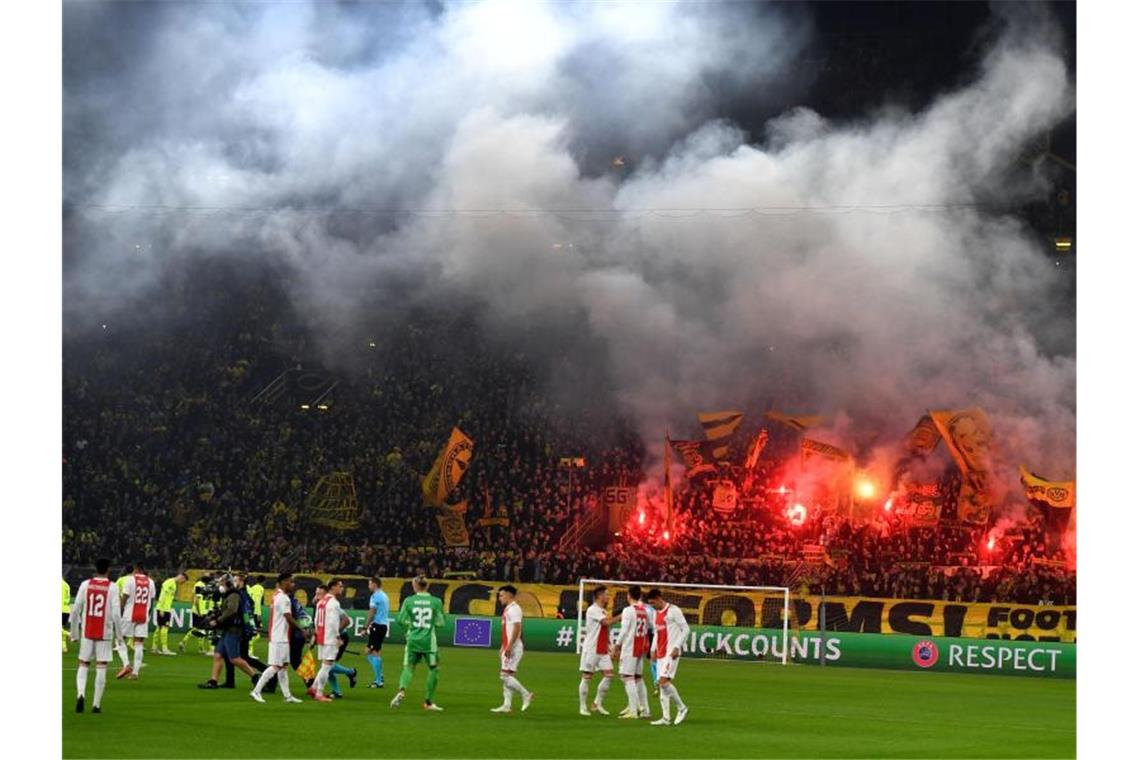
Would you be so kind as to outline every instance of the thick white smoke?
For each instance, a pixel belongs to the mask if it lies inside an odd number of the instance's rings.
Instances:
[[[446,6],[442,12],[382,4],[349,10],[324,3],[263,6],[176,6],[155,10],[130,41],[140,48],[121,71],[65,80],[66,200],[77,207],[65,282],[68,314],[133,302],[170,260],[200,255],[267,255],[308,274],[296,297],[316,330],[341,328],[369,314],[364,283],[406,284],[409,301],[464,295],[484,304],[485,328],[534,340],[575,326],[606,348],[579,360],[604,363],[622,404],[655,443],[668,424],[677,432],[701,409],[734,408],[774,399],[790,411],[838,413],[849,422],[837,435],[864,451],[893,444],[926,409],[981,405],[994,421],[1004,483],[1015,483],[1018,463],[1055,478],[1073,476],[1075,428],[1074,314],[1050,310],[1058,275],[1019,222],[984,211],[993,200],[1040,193],[1044,179],[1010,181],[1008,170],[1028,141],[1072,113],[1074,88],[1044,26],[1010,22],[971,83],[912,114],[880,104],[858,123],[832,124],[807,109],[792,109],[752,137],[719,117],[725,100],[773,97],[808,36],[805,24],[768,10],[661,3],[549,5],[489,2]],[[606,209],[614,213],[471,215],[301,214],[287,208]],[[106,29],[115,7],[67,7],[65,50],[94,45],[89,29]],[[264,212],[146,214],[84,210],[82,204],[278,209]],[[660,209],[755,209],[763,212],[667,212]],[[608,166],[616,153],[629,157],[624,167]]]

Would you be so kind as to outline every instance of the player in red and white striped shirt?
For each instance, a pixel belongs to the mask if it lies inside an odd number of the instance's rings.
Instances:
[[[599,587],[593,590],[593,602],[585,613],[586,626],[580,661],[581,678],[579,688],[580,715],[590,716],[590,710],[587,706],[590,682],[595,672],[600,672],[604,675],[599,683],[592,706],[593,710],[603,715],[608,715],[602,704],[612,679],[613,669],[609,645],[609,625],[619,620],[619,616],[607,616],[605,609],[609,601],[607,588]]]
[[[619,673],[627,694],[628,706],[618,716],[623,719],[633,719],[650,716],[647,691],[643,676],[645,659],[649,652],[650,611],[641,600],[642,593],[639,585],[634,585],[628,590],[629,605],[623,609],[621,617],[621,629],[615,649],[620,653]]]
[[[101,559],[96,562],[96,573],[93,578],[83,581],[75,595],[70,614],[70,637],[73,642],[82,639],[78,656],[76,713],[84,712],[86,683],[90,663],[94,659],[96,663],[96,672],[92,712],[100,714],[102,697],[106,684],[106,669],[112,655],[112,642],[119,633],[121,622],[119,596],[116,589],[107,576],[110,565],[109,560]]]
[[[329,584],[327,592],[316,605],[314,627],[318,649],[318,658],[322,663],[311,690],[316,700],[325,702],[333,700],[323,694],[323,689],[329,678],[330,673],[336,661],[340,643],[340,631],[349,625],[350,619],[342,614],[338,598],[343,591],[343,582],[335,578]]]
[[[682,649],[690,634],[690,627],[682,611],[677,607],[665,601],[659,589],[654,588],[646,595],[646,600],[656,612],[655,619],[655,658],[658,662],[658,669],[662,717],[651,725],[670,725],[670,702],[676,703],[678,710],[672,725],[678,725],[684,721],[688,712],[688,707],[682,700],[678,691],[672,682],[676,676]]]
[[[509,584],[500,587],[498,591],[498,600],[503,606],[501,633],[500,662],[500,677],[503,684],[503,703],[498,707],[490,710],[495,713],[510,713],[512,709],[512,695],[517,692],[522,698],[521,710],[525,712],[529,707],[534,697],[534,693],[527,690],[515,676],[524,653],[524,644],[522,635],[523,615],[521,607],[516,600],[517,588]]]
[[[141,669],[151,611],[156,595],[155,584],[145,573],[141,564],[136,564],[132,575],[127,578],[123,585],[121,603],[123,609],[122,632],[124,640],[133,640],[134,656],[134,667],[125,664],[117,675],[119,679],[128,676],[132,679],[137,679]]]

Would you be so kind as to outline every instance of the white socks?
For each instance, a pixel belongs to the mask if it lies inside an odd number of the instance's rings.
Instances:
[[[120,641],[115,645],[115,650],[121,660],[124,667],[128,667],[129,665],[128,651],[124,642]]]
[[[322,694],[324,686],[327,682],[332,666],[327,663],[323,663],[319,671],[313,686],[314,691],[318,695]]]
[[[76,677],[77,697],[81,697],[85,695],[86,686],[88,674],[88,665],[80,664],[78,667]]]
[[[635,680],[637,690],[639,706],[641,712],[648,712],[649,710],[648,694],[647,687],[645,680],[643,678]]]
[[[135,643],[134,650],[135,659],[133,671],[136,676],[140,674],[145,647],[144,643]]]
[[[503,695],[504,697],[503,706],[510,707],[512,703],[512,692],[516,692],[521,696],[525,697],[528,693],[525,687],[512,675],[500,676],[503,683]]]
[[[633,678],[623,679],[623,683],[627,698],[628,704],[628,710],[635,713],[639,712],[639,696],[637,687],[637,683]]]
[[[96,668],[93,702],[92,703],[94,707],[99,707],[101,703],[101,699],[105,688],[107,677],[107,670],[105,666]]]
[[[668,721],[671,717],[670,698],[665,687],[661,687],[659,696],[662,712],[662,718]]]
[[[579,686],[579,697],[580,707],[583,711],[587,709],[587,703],[589,692],[589,681],[581,678]]]
[[[668,696],[679,708],[683,709],[685,706],[675,686],[671,682],[666,686],[662,687],[662,694]]]
[[[273,678],[277,676],[278,671],[276,667],[272,666],[262,672],[257,683],[254,688],[254,693],[260,695],[264,687],[268,685],[269,681]]]
[[[286,667],[280,667],[277,671],[278,684],[282,695],[285,699],[291,699],[292,695],[289,687],[288,670]]]
[[[595,697],[594,704],[601,706],[605,696],[608,692],[612,677],[603,677],[598,686]]]

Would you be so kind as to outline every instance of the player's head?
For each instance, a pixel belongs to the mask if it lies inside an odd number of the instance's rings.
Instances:
[[[659,611],[665,607],[666,603],[659,588],[652,588],[646,595],[646,602]]]
[[[96,560],[95,564],[96,574],[101,576],[105,576],[108,574],[110,567],[110,560],[105,558],[101,558]]]
[[[417,575],[412,581],[413,589],[418,593],[422,593],[427,591],[428,585],[427,579],[422,575]]]
[[[141,574],[145,572],[144,567],[142,563],[137,563],[137,562],[133,564],[133,572]]]
[[[498,590],[498,598],[501,604],[506,605],[513,601],[517,595],[517,588],[512,585],[508,584],[501,586]]]
[[[601,607],[605,607],[608,602],[608,592],[607,588],[603,586],[599,586],[594,589],[592,593],[593,603]]]
[[[369,577],[368,586],[370,592],[374,592],[381,588],[381,582],[379,578],[375,576]]]
[[[135,569],[133,565],[128,563],[124,566],[123,571],[123,575],[128,575],[133,573]]]
[[[312,600],[314,604],[320,601],[328,592],[328,587],[323,584],[318,584],[314,590],[313,596]]]
[[[179,583],[185,582],[188,579],[185,570],[180,570],[175,577],[175,581]]]
[[[633,601],[640,601],[642,597],[642,593],[641,589],[639,585],[632,585],[628,590],[627,594],[629,599]]]
[[[291,594],[294,589],[294,579],[292,574],[287,572],[279,574],[277,578],[276,587],[287,594]]]
[[[335,597],[339,598],[342,593],[344,588],[343,581],[339,579],[332,579],[328,585],[328,593],[332,594]]]

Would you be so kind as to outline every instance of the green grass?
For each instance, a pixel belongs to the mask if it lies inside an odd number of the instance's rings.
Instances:
[[[402,647],[385,648],[385,689],[366,689],[368,665],[362,656],[346,655],[344,665],[361,669],[362,683],[338,702],[285,705],[279,694],[267,695],[268,705],[253,703],[246,680],[233,690],[201,691],[194,686],[208,676],[210,659],[201,655],[149,656],[140,681],[114,681],[112,667],[101,716],[89,713],[94,674],[89,676],[87,713],[75,714],[75,653],[63,658],[63,757],[226,757],[242,759],[276,757],[679,757],[1074,757],[1076,737],[1075,681],[804,666],[759,665],[684,659],[676,684],[691,710],[686,723],[677,727],[578,715],[576,658],[566,653],[527,653],[520,670],[521,681],[538,695],[529,712],[493,716],[488,710],[501,702],[496,651],[444,648],[437,701],[446,711],[431,715],[420,710],[426,669],[421,665],[404,706],[395,712],[387,707],[398,678]],[[614,715],[625,703],[624,691],[616,680],[605,703]],[[304,691],[295,673],[291,679],[295,694]],[[655,718],[660,705],[650,693]]]

